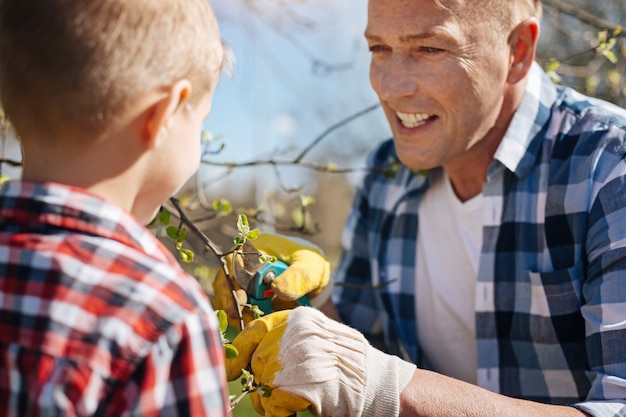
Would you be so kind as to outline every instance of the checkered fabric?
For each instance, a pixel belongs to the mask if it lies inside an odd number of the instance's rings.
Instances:
[[[523,99],[498,150],[484,186],[483,239],[475,301],[478,361],[478,385],[506,395],[549,403],[574,405],[595,416],[626,416],[626,162],[626,112],[618,107],[583,96],[567,87],[555,87],[535,64]],[[373,343],[422,365],[428,360],[420,356],[415,317],[415,307],[416,245],[419,203],[430,181],[427,173],[414,173],[402,166],[393,177],[388,170],[371,169],[357,190],[343,236],[344,254],[336,274],[334,299],[345,322],[364,332]],[[367,165],[378,168],[397,160],[392,140],[385,141],[371,154]],[[441,253],[444,258],[454,254]]]
[[[121,209],[81,190],[61,185],[14,181],[7,183],[0,189],[0,416],[229,416],[225,387],[224,354],[214,314],[206,297],[194,279],[183,272],[176,261],[149,231]]]

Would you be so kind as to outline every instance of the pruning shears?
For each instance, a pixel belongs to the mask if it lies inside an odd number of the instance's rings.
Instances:
[[[234,261],[235,278],[248,295],[248,300],[250,304],[258,306],[266,315],[272,312],[272,301],[275,296],[274,290],[271,285],[273,280],[281,274],[288,268],[287,264],[279,260],[272,261],[262,261],[262,255],[250,241],[246,239],[241,248],[242,262]],[[296,300],[297,304],[303,306],[310,306],[309,298],[305,295]]]

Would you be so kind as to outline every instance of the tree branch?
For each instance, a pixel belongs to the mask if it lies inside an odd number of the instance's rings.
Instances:
[[[244,325],[244,322],[242,314],[242,307],[236,295],[236,290],[233,283],[233,279],[236,279],[228,272],[236,270],[233,268],[229,268],[227,255],[231,252],[224,252],[190,220],[182,208],[178,199],[172,196],[169,200],[171,204],[173,204],[180,218],[181,222],[188,226],[203,242],[217,257],[220,261],[228,283],[232,298],[236,306],[240,328],[239,330],[243,329]],[[231,262],[234,261],[234,256],[231,257]]]
[[[621,28],[621,26],[612,23],[577,7],[560,0],[543,0],[543,3],[548,5],[558,10],[563,13],[574,17],[581,21],[591,25],[599,29],[605,29],[614,32]],[[626,32],[622,32],[614,36],[625,36]]]
[[[376,103],[342,120],[326,129],[325,131],[316,138],[295,158],[293,162],[298,163],[316,146],[331,133],[339,128],[364,115],[380,107],[380,103]]]
[[[22,162],[9,159],[4,159],[0,158],[0,164],[6,164],[11,166],[16,167],[22,166]]]
[[[282,160],[273,159],[257,160],[241,163],[216,162],[203,159],[200,163],[213,166],[227,167],[232,169],[245,167],[265,165],[272,165],[275,170],[277,166],[293,166],[291,165],[303,166],[319,172],[332,173],[338,173],[342,174],[365,169],[363,168],[340,168],[332,165],[301,161],[308,153],[322,142],[328,135],[341,127],[346,125],[354,120],[379,108],[381,104],[377,103],[357,112],[330,126],[319,135],[308,145],[302,150],[298,156],[291,160],[286,159]]]
[[[247,167],[267,165],[278,166],[299,166],[311,169],[319,172],[343,174],[366,169],[362,167],[351,167],[341,168],[330,165],[326,165],[314,162],[310,162],[289,160],[283,160],[267,159],[265,160],[256,160],[242,163],[220,162],[205,160],[201,161],[204,165],[232,168],[231,169]]]

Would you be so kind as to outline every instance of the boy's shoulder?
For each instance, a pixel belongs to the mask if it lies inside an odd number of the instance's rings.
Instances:
[[[90,197],[78,191],[44,186],[37,191],[22,192],[20,198],[36,203],[28,206],[7,200],[7,192],[0,193],[0,209],[6,221],[0,227],[0,268],[4,270],[0,292],[4,298],[16,301],[0,305],[3,312],[15,318],[7,332],[1,332],[9,343],[17,342],[25,349],[36,349],[53,356],[67,356],[68,351],[90,362],[98,363],[103,354],[127,364],[141,359],[159,338],[194,315],[208,314],[211,310],[207,299],[195,280],[183,271],[172,256],[149,231],[128,216],[101,202],[99,208],[85,200]],[[61,205],[59,195],[66,196]],[[97,210],[106,214],[96,215]]]

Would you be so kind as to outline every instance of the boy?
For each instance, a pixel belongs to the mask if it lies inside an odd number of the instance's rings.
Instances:
[[[7,182],[0,190],[0,416],[72,415],[131,416],[228,416],[222,348],[213,311],[197,283],[182,271],[175,260],[142,225],[150,222],[161,204],[197,170],[200,157],[200,134],[223,63],[224,53],[214,15],[207,0],[0,0],[0,91],[2,103],[22,141],[24,160],[22,181]]]

